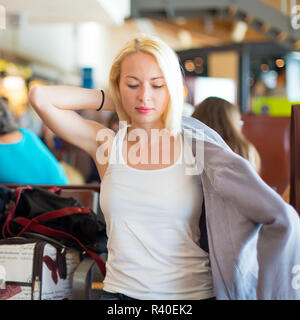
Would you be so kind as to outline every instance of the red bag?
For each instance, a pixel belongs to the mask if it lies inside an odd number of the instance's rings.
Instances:
[[[15,189],[16,199],[15,206],[8,214],[2,229],[2,234],[3,238],[18,236],[22,236],[26,232],[34,232],[58,239],[61,241],[67,240],[68,244],[72,243],[93,258],[99,267],[104,277],[105,275],[105,265],[97,252],[84,243],[91,234],[91,228],[95,228],[98,222],[94,213],[91,212],[90,208],[84,206],[78,201],[71,197],[67,198],[61,197],[53,192],[37,187],[26,186]],[[103,225],[98,233],[99,237],[103,239]],[[77,238],[80,234],[80,239]]]

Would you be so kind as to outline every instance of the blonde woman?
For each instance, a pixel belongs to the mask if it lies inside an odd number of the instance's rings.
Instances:
[[[290,286],[292,281],[297,284],[297,269],[292,273],[292,266],[300,264],[299,241],[299,219],[295,211],[262,181],[246,160],[236,155],[214,131],[195,119],[182,117],[183,99],[183,83],[178,60],[173,50],[158,38],[141,35],[126,44],[114,61],[110,73],[110,92],[62,86],[35,87],[30,92],[30,100],[37,112],[50,128],[60,137],[88,152],[95,161],[101,178],[100,204],[106,220],[108,240],[108,257],[102,299],[116,300],[131,299],[197,300],[208,299],[239,299],[300,298],[300,291]],[[117,135],[99,123],[81,118],[75,111],[81,109],[116,110],[121,121]],[[194,163],[186,160],[194,158]],[[194,170],[186,170],[192,166]]]
[[[195,111],[191,116],[201,121],[214,130],[220,135],[233,151],[248,160],[258,173],[260,172],[261,166],[261,162],[259,154],[253,144],[249,142],[242,132],[241,119],[241,115],[237,106],[224,99],[217,97],[208,97],[195,107]]]

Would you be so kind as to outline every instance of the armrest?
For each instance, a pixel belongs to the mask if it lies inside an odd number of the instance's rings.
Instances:
[[[75,270],[73,275],[72,286],[72,300],[97,300],[100,298],[103,286],[104,277],[102,273],[98,267],[95,261],[90,257],[85,257],[80,263]],[[99,256],[105,263],[107,259],[107,254]]]

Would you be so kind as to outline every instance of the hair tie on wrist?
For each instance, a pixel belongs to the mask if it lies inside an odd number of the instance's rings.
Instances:
[[[100,90],[102,94],[102,101],[100,106],[97,110],[96,108],[96,111],[100,111],[102,108],[104,104],[105,97],[104,92],[103,90]]]

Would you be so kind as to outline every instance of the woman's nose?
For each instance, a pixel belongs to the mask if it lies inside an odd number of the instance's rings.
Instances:
[[[148,87],[146,86],[142,86],[140,90],[139,89],[139,94],[138,98],[142,101],[146,101],[150,100],[150,91]]]

